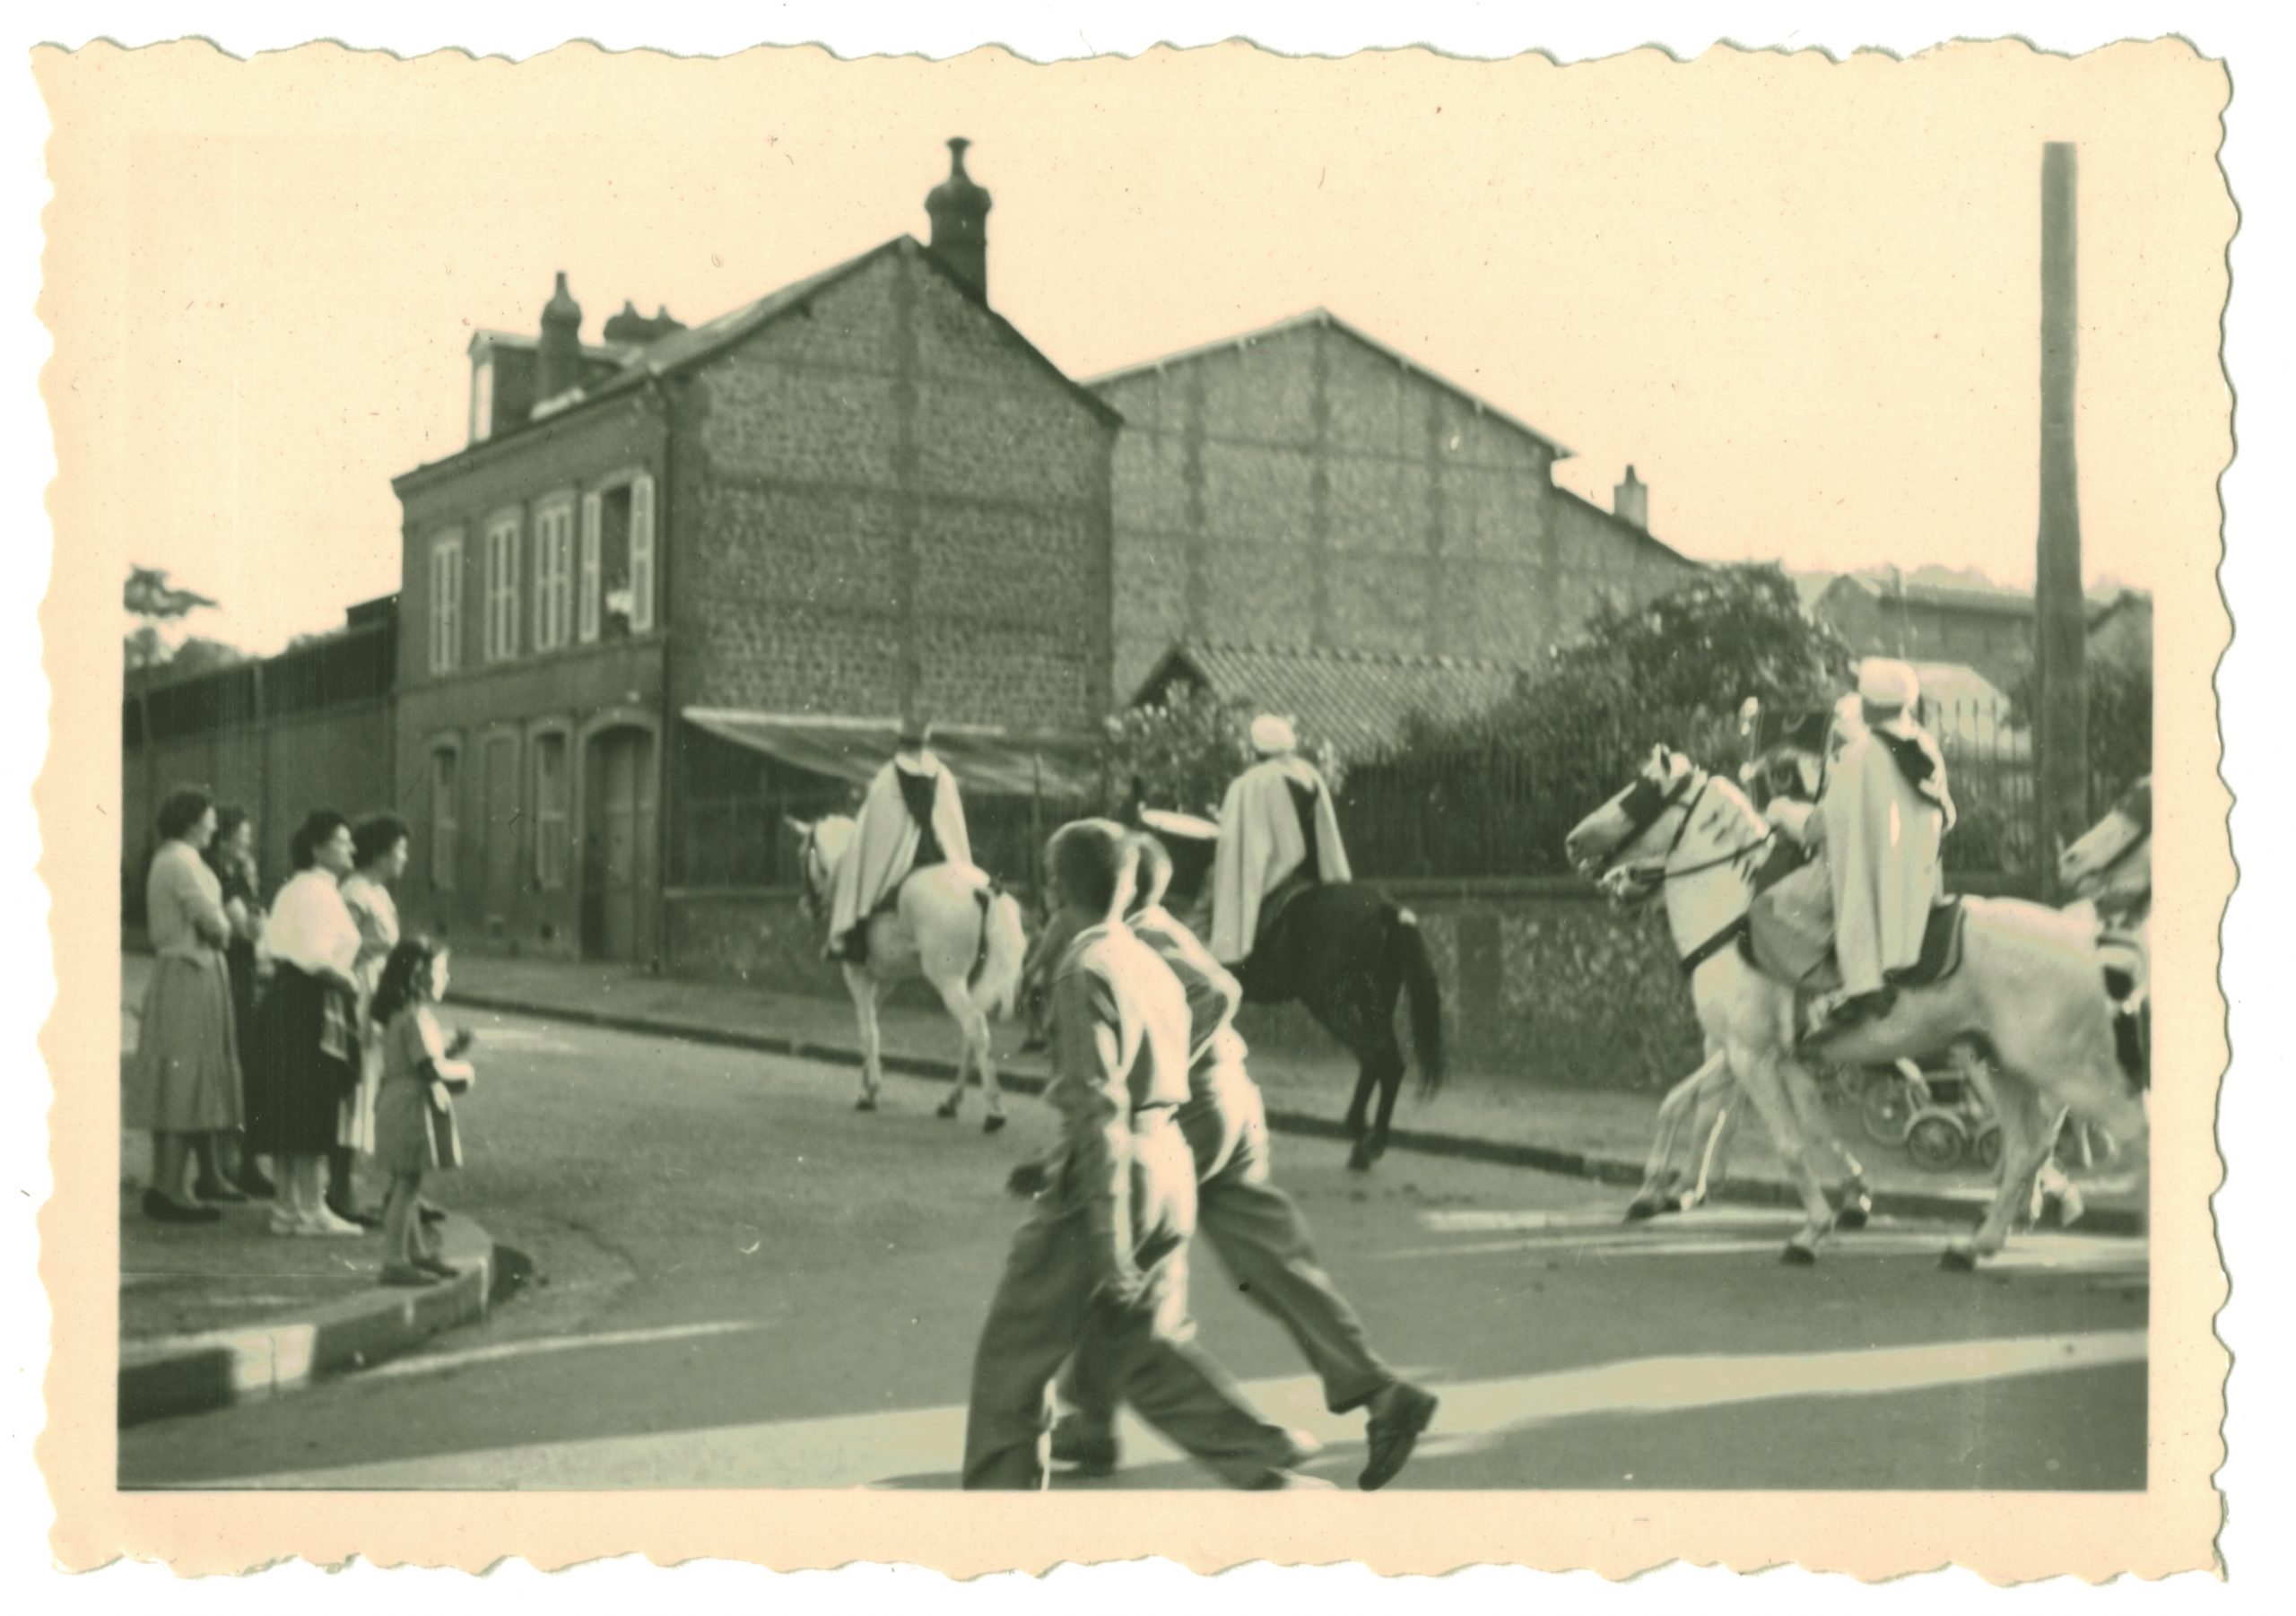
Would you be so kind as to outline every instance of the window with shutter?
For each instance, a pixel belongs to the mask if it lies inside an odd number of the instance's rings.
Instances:
[[[460,532],[445,534],[434,541],[430,552],[429,619],[429,670],[434,674],[450,673],[458,667],[461,628],[462,543]]]
[[[519,581],[520,522],[515,514],[500,519],[489,528],[487,548],[487,610],[486,656],[489,662],[508,659],[518,654],[520,609]]]
[[[654,481],[650,475],[639,475],[631,485],[630,542],[631,632],[644,633],[654,628],[656,611],[656,553]]]
[[[570,503],[550,507],[538,515],[535,581],[535,648],[538,651],[552,650],[568,642],[572,624],[572,532],[573,508]]]
[[[603,500],[598,491],[585,494],[582,503],[578,609],[578,637],[583,643],[594,642],[599,638],[602,582],[602,547]]]

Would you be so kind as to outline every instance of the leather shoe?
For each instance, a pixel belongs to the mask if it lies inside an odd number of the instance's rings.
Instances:
[[[335,1217],[362,1229],[370,1230],[381,1228],[384,1222],[380,1217],[346,1205],[328,1203],[327,1209]]]
[[[245,1203],[249,1198],[246,1194],[227,1181],[217,1179],[196,1181],[195,1195],[200,1202],[219,1204]]]
[[[1368,1462],[1358,1481],[1361,1490],[1376,1490],[1393,1479],[1404,1467],[1422,1434],[1428,1429],[1439,1407],[1439,1399],[1421,1388],[1399,1380],[1390,1390],[1390,1394],[1375,1402],[1368,1429]]]
[[[1114,1475],[1118,1464],[1118,1450],[1115,1438],[1091,1430],[1078,1415],[1063,1415],[1054,1425],[1049,1442],[1049,1458],[1056,1464],[1075,1466],[1083,1475],[1097,1479]]]

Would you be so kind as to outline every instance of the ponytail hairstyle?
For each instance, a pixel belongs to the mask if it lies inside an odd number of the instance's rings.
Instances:
[[[433,961],[448,951],[444,944],[422,934],[397,943],[387,960],[370,1008],[370,1016],[377,1025],[386,1027],[403,1009],[429,1000]]]

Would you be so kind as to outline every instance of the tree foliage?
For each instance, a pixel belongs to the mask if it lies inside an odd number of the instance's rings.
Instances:
[[[1129,799],[1136,782],[1143,805],[1214,817],[1230,784],[1254,761],[1248,732],[1256,710],[1247,702],[1222,699],[1205,689],[1175,683],[1153,704],[1133,708],[1106,719],[1101,759],[1114,800],[1108,806],[1113,812]],[[1301,753],[1318,765],[1336,792],[1343,776],[1343,760],[1332,746],[1297,723]]]
[[[1668,595],[1631,608],[1605,604],[1588,619],[1572,643],[1555,651],[1549,668],[1509,700],[1473,719],[1446,725],[1417,720],[1405,742],[1405,756],[1499,749],[1536,760],[1544,793],[1587,807],[1619,788],[1654,743],[1670,743],[1712,767],[1734,765],[1739,709],[1750,695],[1771,708],[1805,708],[1828,705],[1849,685],[1852,653],[1835,630],[1805,614],[1792,581],[1776,566],[1735,566],[1709,569]]]

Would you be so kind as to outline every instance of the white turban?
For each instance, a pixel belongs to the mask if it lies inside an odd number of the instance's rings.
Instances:
[[[1262,756],[1278,755],[1297,750],[1297,739],[1292,725],[1284,718],[1272,715],[1261,715],[1254,719],[1250,727],[1250,742],[1255,752]]]
[[[1910,710],[1918,701],[1918,682],[1912,668],[1900,661],[1870,657],[1860,666],[1857,694],[1862,701],[1874,708]]]

